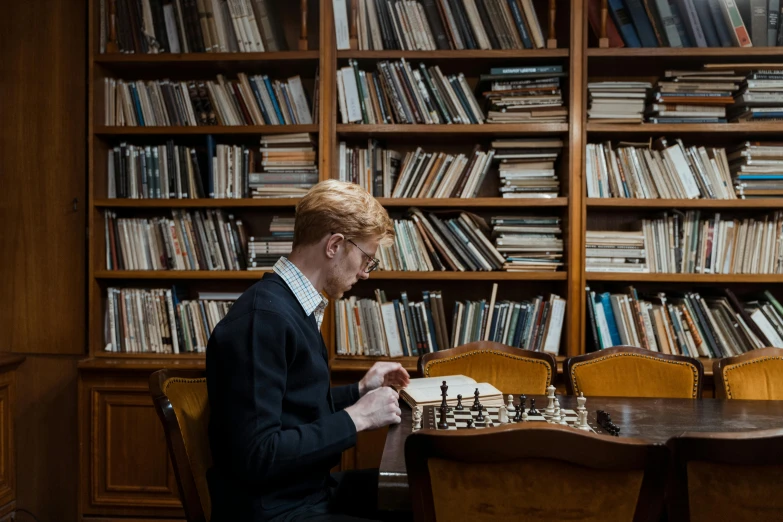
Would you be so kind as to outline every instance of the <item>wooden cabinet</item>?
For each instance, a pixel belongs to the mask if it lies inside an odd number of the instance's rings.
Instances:
[[[154,409],[148,386],[149,376],[160,364],[154,367],[141,361],[103,361],[92,359],[80,364],[79,382],[80,478],[80,514],[86,520],[91,517],[125,516],[144,517],[184,517],[162,425]],[[185,366],[203,368],[203,362],[189,365],[179,362],[171,365],[178,368]]]

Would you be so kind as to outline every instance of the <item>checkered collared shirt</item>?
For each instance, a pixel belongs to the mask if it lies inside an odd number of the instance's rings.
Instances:
[[[282,278],[292,291],[300,303],[308,317],[314,312],[318,328],[320,330],[328,300],[316,290],[312,284],[301,272],[296,266],[285,257],[281,257],[273,267],[273,271]]]

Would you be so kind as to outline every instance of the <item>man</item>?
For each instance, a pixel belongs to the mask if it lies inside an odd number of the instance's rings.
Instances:
[[[328,354],[319,329],[329,299],[337,299],[378,265],[374,257],[380,244],[393,240],[393,226],[384,208],[370,195],[357,185],[331,180],[315,185],[297,205],[292,254],[277,261],[272,274],[268,273],[238,299],[210,336],[206,357],[210,413],[209,436],[214,466],[207,473],[212,506],[212,522],[252,522],[272,520],[357,520],[343,516],[347,483],[367,489],[350,495],[347,505],[373,511],[378,473],[369,480],[331,477],[330,470],[339,463],[341,453],[355,444],[358,432],[401,422],[397,391],[389,386],[406,386],[410,376],[399,363],[377,362],[357,384],[330,389]]]

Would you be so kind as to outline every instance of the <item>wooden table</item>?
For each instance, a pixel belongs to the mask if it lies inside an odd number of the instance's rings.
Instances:
[[[755,401],[704,399],[665,399],[588,397],[586,406],[589,411],[589,423],[597,428],[596,410],[603,410],[610,414],[613,423],[621,428],[620,437],[640,438],[664,443],[671,437],[686,431],[711,431],[730,432],[783,427],[783,401]],[[411,511],[404,454],[404,442],[412,430],[411,410],[402,403],[402,422],[389,429],[380,466],[378,507],[383,510],[398,511]],[[577,405],[575,396],[560,396],[561,407],[575,409]],[[546,407],[546,397],[535,395],[537,408],[542,409]]]

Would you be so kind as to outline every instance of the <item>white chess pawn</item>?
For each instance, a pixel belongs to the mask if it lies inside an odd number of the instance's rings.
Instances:
[[[522,422],[526,422],[528,420],[528,416],[527,411],[523,408],[522,407],[521,420]]]
[[[585,407],[586,399],[583,394],[583,392],[580,392],[579,396],[577,398],[577,403],[578,405],[576,409],[577,412],[587,411]]]
[[[418,406],[414,411],[414,430],[418,430],[421,429],[421,423],[422,415],[421,410]]]
[[[544,412],[548,415],[552,415],[554,412],[555,390],[554,386],[550,384],[547,388],[547,392],[548,404]]]
[[[507,397],[507,411],[510,417],[512,415],[516,412],[516,410],[513,403],[513,397],[510,393]]]
[[[560,421],[559,424],[564,425],[568,425],[567,418],[565,412],[560,408],[559,399],[556,403],[556,407],[557,413],[560,417]]]
[[[561,413],[561,411],[559,399],[555,399],[554,406],[554,412],[553,412],[555,416],[560,417]]]

